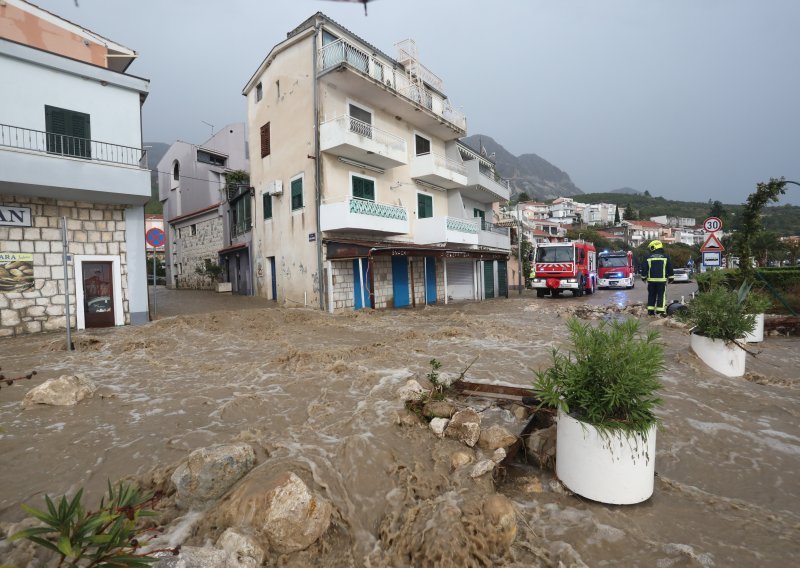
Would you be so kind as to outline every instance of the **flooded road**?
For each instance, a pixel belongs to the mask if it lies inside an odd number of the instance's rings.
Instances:
[[[396,390],[412,377],[424,382],[432,357],[442,362],[442,371],[458,374],[478,355],[466,379],[529,386],[534,370],[549,364],[551,347],[565,343],[567,311],[581,304],[623,304],[644,299],[642,284],[632,291],[604,291],[582,298],[538,299],[528,294],[483,302],[405,310],[330,315],[308,308],[282,309],[253,298],[232,298],[229,311],[206,313],[225,303],[215,294],[192,292],[172,299],[193,306],[191,314],[179,316],[169,297],[182,292],[160,290],[161,319],[144,326],[80,333],[74,338],[78,351],[66,353],[62,334],[0,340],[0,365],[6,375],[38,370],[36,378],[0,389],[0,521],[21,520],[20,501],[39,506],[43,494],[59,495],[86,486],[92,503],[103,493],[106,481],[131,476],[157,486],[194,448],[245,440],[256,448],[258,475],[291,470],[334,505],[334,521],[323,539],[306,551],[269,559],[273,565],[375,566],[448,565],[437,556],[445,549],[453,566],[479,565],[488,548],[475,505],[495,491],[511,498],[517,510],[519,530],[511,550],[484,563],[508,566],[554,565],[739,566],[785,565],[800,555],[800,404],[800,351],[796,338],[768,337],[747,369],[760,375],[759,382],[724,377],[707,370],[689,350],[687,331],[659,325],[667,357],[656,465],[657,477],[654,498],[640,506],[616,507],[590,502],[551,489],[552,472],[517,460],[494,482],[489,475],[476,479],[450,471],[450,454],[467,447],[452,439],[439,440],[426,428],[399,425],[405,411]],[[99,384],[96,396],[73,407],[43,407],[23,410],[19,403],[30,386],[64,374],[82,374]],[[200,518],[183,518],[183,541],[197,545],[216,540],[222,529]],[[484,401],[471,401],[499,421],[514,422],[511,414]],[[691,285],[670,290],[674,299]],[[419,519],[425,520],[425,539],[420,538]],[[179,515],[165,512],[167,522]]]

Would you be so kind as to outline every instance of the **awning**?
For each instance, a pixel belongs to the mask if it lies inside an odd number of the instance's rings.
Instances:
[[[218,251],[218,255],[222,255],[226,254],[247,248],[249,246],[245,243],[239,243],[222,249]]]

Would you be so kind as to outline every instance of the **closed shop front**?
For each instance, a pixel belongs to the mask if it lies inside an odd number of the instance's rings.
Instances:
[[[474,299],[474,260],[470,259],[447,259],[446,263],[447,277],[447,294],[453,301]]]

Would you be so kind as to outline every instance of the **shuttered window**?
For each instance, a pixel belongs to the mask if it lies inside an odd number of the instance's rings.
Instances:
[[[90,127],[90,115],[78,112],[46,105],[45,109],[47,149],[48,152],[67,156],[83,158],[91,158]]]
[[[272,219],[272,195],[264,193],[263,198],[263,220]]]
[[[432,196],[421,193],[418,193],[418,218],[422,219],[425,218],[429,218],[433,216],[433,203]]]
[[[292,210],[296,210],[303,207],[303,177],[299,177],[291,181],[291,204]]]
[[[262,126],[260,131],[261,153],[262,158],[270,155],[271,151],[270,124],[269,122]]]
[[[360,177],[354,175],[352,178],[352,191],[353,197],[355,197],[371,201],[375,201],[375,184],[374,180]]]
[[[430,154],[431,150],[431,141],[419,135],[415,135],[415,143],[416,155],[423,155]]]

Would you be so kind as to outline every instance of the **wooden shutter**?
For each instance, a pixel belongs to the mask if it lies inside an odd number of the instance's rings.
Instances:
[[[272,198],[270,194],[263,194],[263,216],[264,220],[272,218]]]
[[[432,217],[432,197],[418,192],[418,218],[422,219]]]
[[[299,178],[291,181],[291,194],[292,210],[298,209],[303,207],[303,178]]]
[[[261,133],[261,156],[262,158],[270,155],[271,151],[270,124],[269,122],[261,127],[260,135]]]

